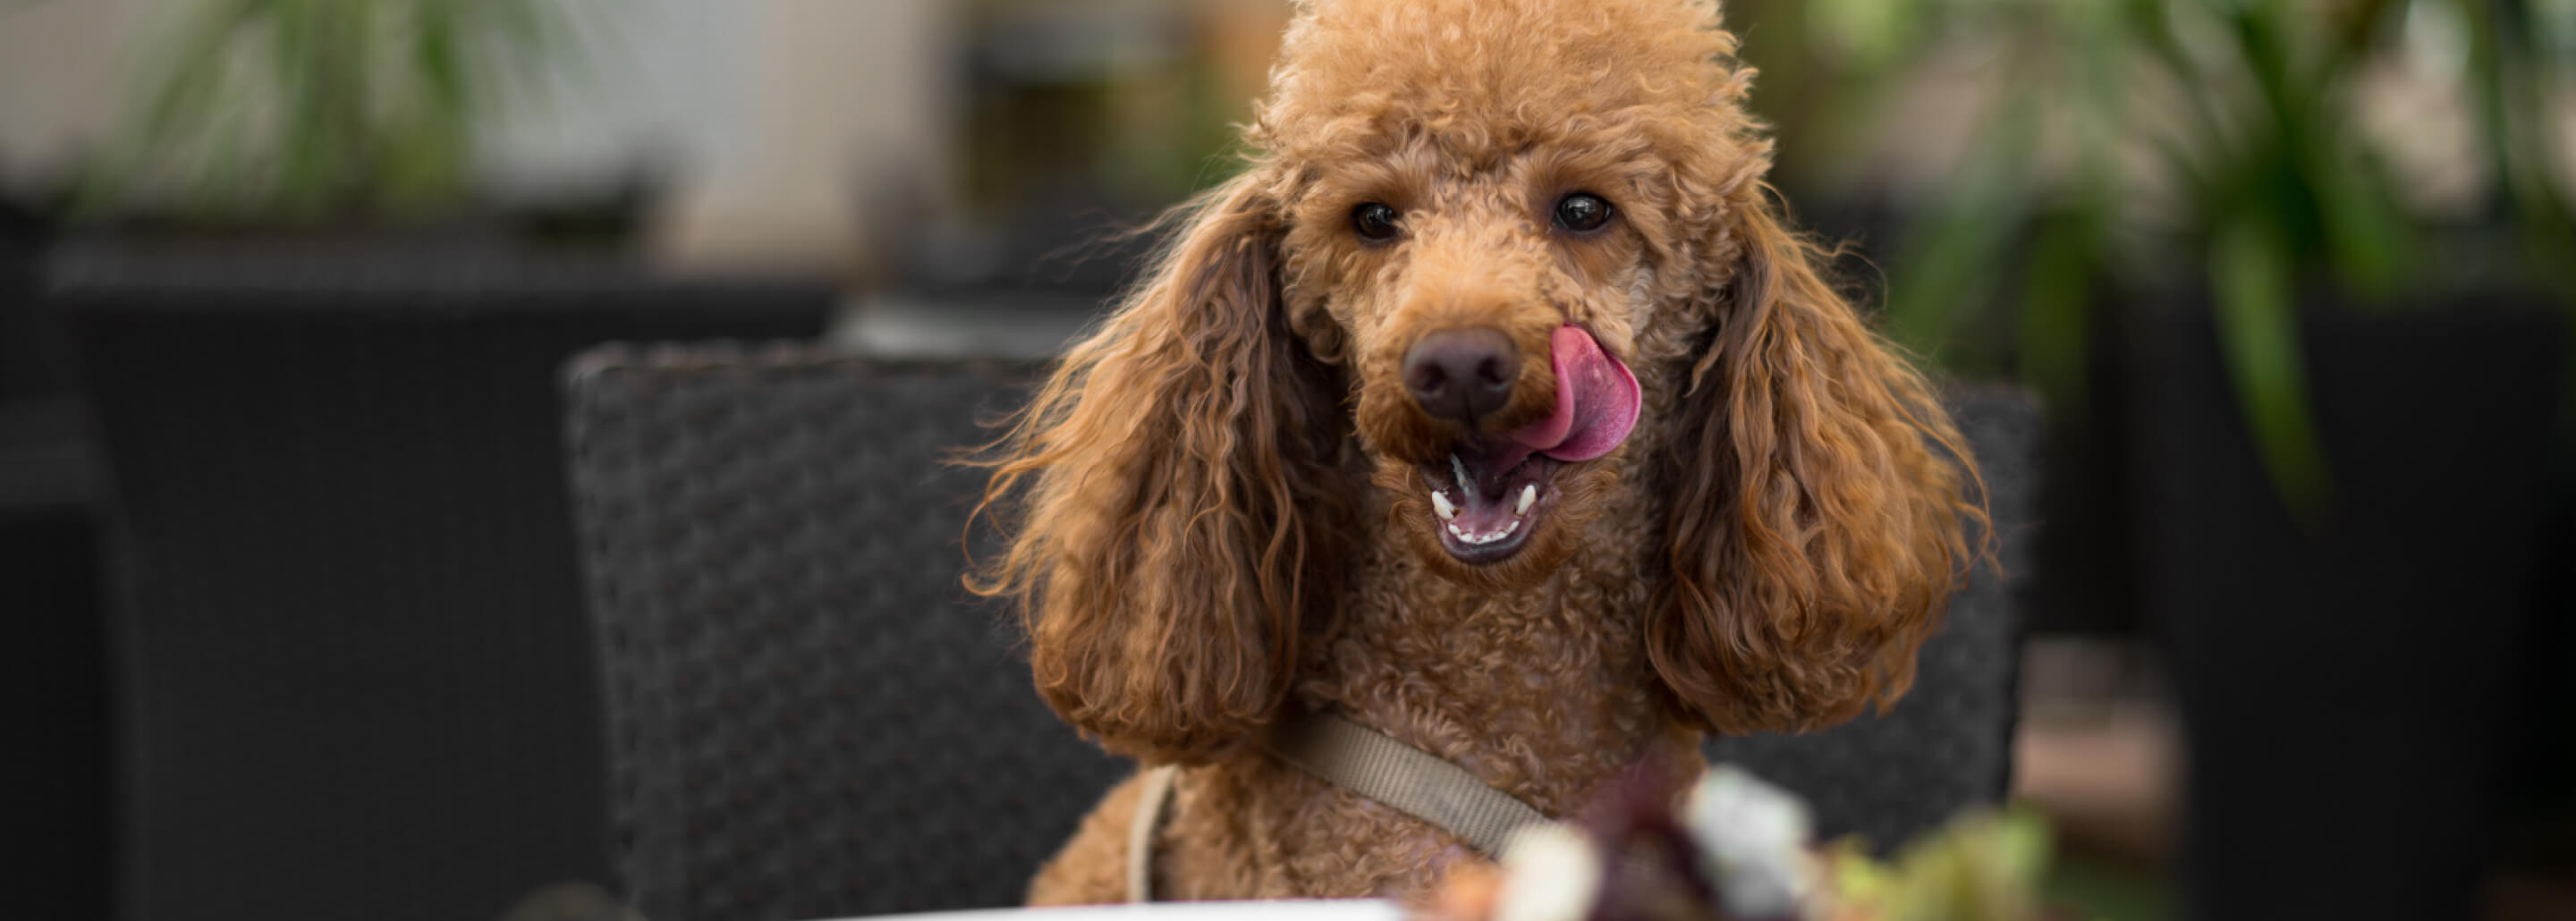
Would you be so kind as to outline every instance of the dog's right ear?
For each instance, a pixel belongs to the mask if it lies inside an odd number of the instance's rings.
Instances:
[[[1061,716],[1111,751],[1153,762],[1206,762],[1253,738],[1266,726],[1287,693],[1310,612],[1332,599],[1340,564],[1329,538],[1349,501],[1329,480],[1346,429],[1327,371],[1286,328],[1275,270],[1280,218],[1256,168],[1172,214],[1181,228],[1150,275],[1096,332],[1070,349],[990,457],[984,511],[1010,503],[1009,549],[969,582],[976,591],[1018,600],[1038,692]]]

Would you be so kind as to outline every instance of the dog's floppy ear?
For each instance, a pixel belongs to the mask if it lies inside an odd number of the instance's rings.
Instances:
[[[1347,425],[1330,391],[1328,373],[1286,329],[1275,272],[1279,217],[1254,171],[1206,194],[1167,218],[1181,227],[1144,283],[1094,332],[1070,349],[998,446],[985,507],[1017,496],[1009,548],[972,583],[977,591],[1019,600],[1037,690],[1060,715],[1113,752],[1155,762],[1207,761],[1248,740],[1268,722],[1287,692],[1309,612],[1329,602],[1339,567],[1328,534],[1348,499],[1325,484]]]
[[[1650,657],[1688,719],[1720,733],[1808,730],[1847,720],[1871,703],[1889,704],[1913,682],[1915,651],[1936,626],[1969,553],[1962,519],[1984,516],[1964,487],[1977,476],[1960,437],[1925,379],[1879,338],[1814,269],[1821,254],[1777,223],[1765,194],[1747,194],[1726,220],[1743,256],[1717,307],[1716,327],[1681,400],[1681,432],[1661,475],[1669,488],[1669,568],[1647,628]]]

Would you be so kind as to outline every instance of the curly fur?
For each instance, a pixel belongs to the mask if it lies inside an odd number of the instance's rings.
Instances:
[[[1812,730],[1896,698],[1966,561],[1974,468],[1928,386],[1816,272],[1819,253],[1784,227],[1765,184],[1771,146],[1741,106],[1751,83],[1711,3],[1692,0],[1316,0],[1302,4],[1247,140],[1256,153],[1243,174],[1170,217],[1181,229],[1148,280],[1068,354],[991,456],[987,508],[1005,513],[1012,541],[974,586],[1019,600],[1038,692],[1069,722],[1115,753],[1184,766],[1154,875],[1173,898],[1413,895],[1471,853],[1447,834],[1276,763],[1258,745],[1281,714],[1328,707],[1462,765],[1485,781],[1559,814],[1648,754],[1695,765],[1698,733]],[[1486,436],[1541,418],[1554,403],[1549,332],[1578,323],[1640,378],[1643,421],[1616,452],[1559,470],[1525,549],[1501,564],[1467,565],[1440,549],[1420,470],[1470,433],[1416,408],[1396,372],[1410,343],[1432,330],[1471,324],[1499,328],[1529,357]],[[1033,903],[1119,900],[1134,781],[1112,793],[1032,886]],[[1589,235],[1551,227],[1553,203],[1574,190],[1609,199],[1617,217]],[[1397,239],[1373,243],[1351,232],[1351,209],[1374,200],[1402,212]]]

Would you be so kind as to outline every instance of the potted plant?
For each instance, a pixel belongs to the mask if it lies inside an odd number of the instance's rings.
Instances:
[[[425,240],[497,242],[513,238],[569,235],[613,242],[632,226],[643,188],[632,178],[584,203],[479,201],[471,168],[476,143],[510,107],[541,100],[551,69],[580,61],[582,29],[576,6],[542,0],[416,0],[399,4],[329,0],[210,0],[173,20],[162,52],[153,56],[131,116],[81,180],[77,210],[127,238],[179,236],[192,249],[219,238],[227,248],[355,234],[414,247]]]
[[[1838,74],[1909,76],[1933,59],[1973,61],[1976,138],[1960,168],[1912,213],[1884,265],[1890,333],[1957,372],[2015,377],[2043,396],[2053,419],[2042,602],[2085,609],[2130,606],[2164,644],[2186,719],[2193,800],[2188,873],[2203,908],[2260,914],[2457,914],[2512,797],[2565,799],[2566,790],[2507,789],[2511,766],[2565,755],[2516,752],[2513,739],[2566,720],[2566,561],[2576,463],[2576,369],[2569,361],[2576,235],[2546,116],[2576,57],[2576,20],[2557,6],[2508,0],[1994,2],[1922,4],[1856,18],[1826,0],[1802,15],[1862,32]],[[2443,134],[2440,125],[2369,122],[2368,91],[2391,72],[2412,67],[2421,82],[2457,87],[2455,134],[2477,179],[2443,209],[2426,205],[2393,166],[2388,134]],[[2374,815],[2370,840],[2315,841],[2357,804],[2402,787],[2409,798]],[[1866,102],[1903,97],[1876,85],[1846,93],[1859,123],[1892,114]],[[2389,885],[2335,889],[2328,878],[2387,878]]]

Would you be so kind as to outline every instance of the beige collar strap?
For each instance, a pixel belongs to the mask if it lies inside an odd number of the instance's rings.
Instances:
[[[1511,833],[1520,827],[1548,820],[1538,809],[1481,781],[1461,767],[1335,714],[1315,713],[1289,720],[1278,728],[1267,747],[1274,756],[1346,790],[1431,823],[1455,835],[1486,856],[1498,856]],[[1127,889],[1130,902],[1152,902],[1156,840],[1173,796],[1178,767],[1166,765],[1149,769],[1142,776],[1138,804],[1131,819],[1127,852]]]
[[[1139,801],[1130,823],[1127,863],[1128,902],[1145,903],[1154,901],[1153,879],[1155,844],[1172,796],[1179,766],[1165,765],[1149,769],[1142,777]]]
[[[1519,827],[1548,820],[1538,809],[1479,780],[1464,768],[1345,718],[1329,713],[1314,713],[1285,722],[1277,730],[1268,748],[1273,755],[1334,785],[1433,824],[1453,834],[1487,856],[1498,856],[1509,835]]]

